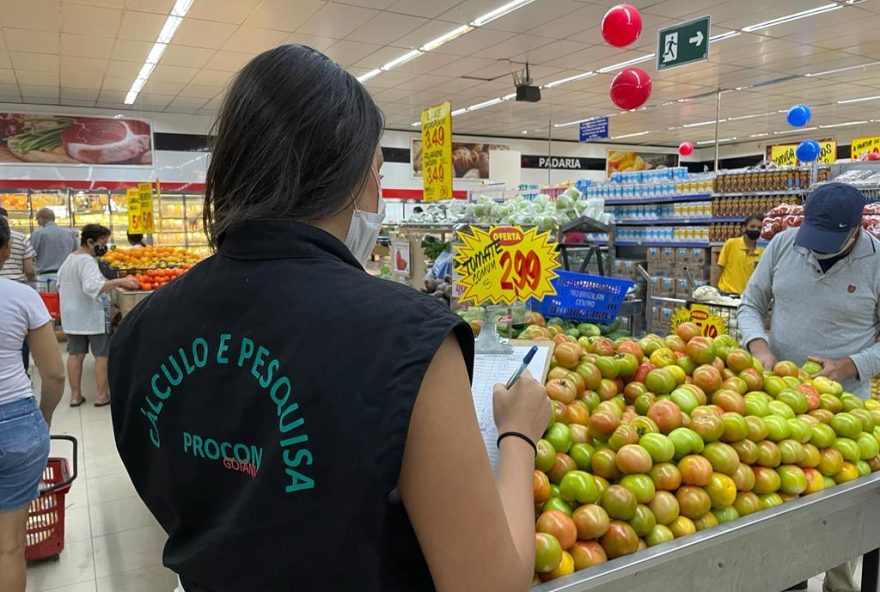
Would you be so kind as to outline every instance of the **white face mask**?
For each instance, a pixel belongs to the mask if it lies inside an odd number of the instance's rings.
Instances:
[[[844,254],[847,250],[851,248],[855,241],[858,233],[848,238],[842,246],[837,252],[828,254],[818,253],[814,251],[813,252],[814,257],[818,260],[826,260],[835,258],[840,256]]]
[[[363,265],[369,258],[376,244],[377,239],[381,231],[382,224],[385,218],[385,202],[381,195],[381,184],[375,172],[371,167],[371,173],[376,180],[378,191],[378,212],[375,213],[359,210],[355,201],[354,209],[348,232],[345,239],[345,244],[357,260]]]

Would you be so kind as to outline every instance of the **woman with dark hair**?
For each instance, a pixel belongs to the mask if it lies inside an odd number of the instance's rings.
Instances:
[[[136,289],[140,286],[134,278],[106,279],[101,272],[96,258],[105,255],[111,232],[108,228],[95,224],[88,224],[82,228],[79,248],[67,257],[58,272],[59,297],[62,327],[68,338],[68,355],[67,369],[71,392],[70,407],[77,407],[87,400],[82,396],[81,385],[83,364],[90,347],[95,360],[95,372],[97,391],[95,406],[100,407],[111,403],[107,375],[107,360],[110,336],[110,309],[109,292],[116,287]]]
[[[362,266],[374,247],[385,214],[380,185],[382,115],[361,83],[324,55],[303,45],[286,45],[258,55],[237,75],[221,108],[206,185],[205,225],[216,254],[152,295],[125,318],[111,345],[110,380],[114,393],[113,421],[118,450],[138,492],[168,534],[163,563],[179,574],[185,592],[254,590],[365,591],[471,590],[516,592],[528,589],[534,564],[533,447],[550,420],[550,407],[542,385],[527,376],[509,390],[496,386],[494,412],[499,431],[500,462],[494,476],[480,434],[470,390],[474,338],[467,325],[435,300],[408,287],[369,276]]]
[[[64,390],[64,371],[51,318],[43,302],[35,291],[26,285],[0,277],[0,589],[4,592],[25,592],[26,567],[24,555],[26,525],[29,505],[38,495],[38,487],[47,462],[49,447],[48,425]],[[39,405],[35,400],[31,382],[23,366],[20,351],[27,340],[39,371],[42,385]],[[8,222],[0,215],[0,268],[11,254],[11,236]]]
[[[726,240],[719,255],[718,262],[720,273],[717,282],[718,289],[724,293],[742,294],[763,253],[763,247],[757,247],[757,241],[760,237],[761,231],[762,217],[755,215],[748,215],[742,223],[742,236]]]
[[[144,235],[140,233],[133,234],[131,233],[127,233],[127,239],[131,247],[136,248],[142,248],[147,247],[143,240]]]

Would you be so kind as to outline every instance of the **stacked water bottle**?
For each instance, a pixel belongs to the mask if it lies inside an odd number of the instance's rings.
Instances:
[[[711,194],[714,176],[709,174],[690,174],[685,167],[672,167],[654,170],[632,172],[612,173],[610,181],[591,184],[586,190],[587,197],[597,197],[609,199],[648,198],[682,195]]]

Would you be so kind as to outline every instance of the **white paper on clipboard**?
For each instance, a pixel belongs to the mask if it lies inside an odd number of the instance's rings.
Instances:
[[[494,420],[492,391],[495,384],[505,384],[522,363],[523,359],[533,344],[524,344],[510,343],[514,351],[510,354],[475,354],[472,388],[472,393],[480,430],[493,470],[497,469],[498,461],[497,438],[499,434]],[[540,343],[537,352],[527,368],[537,380],[543,381],[552,349],[552,343]]]

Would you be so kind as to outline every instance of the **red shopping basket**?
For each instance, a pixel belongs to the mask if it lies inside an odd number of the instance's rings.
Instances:
[[[43,301],[51,317],[56,320],[60,320],[60,294],[57,292],[38,292]]]
[[[32,502],[29,508],[26,530],[26,540],[25,559],[29,561],[58,557],[64,547],[65,497],[77,475],[77,440],[70,436],[52,436],[52,440],[66,440],[72,442],[73,452],[73,472],[71,476],[67,458],[49,458],[41,484],[40,496]]]

